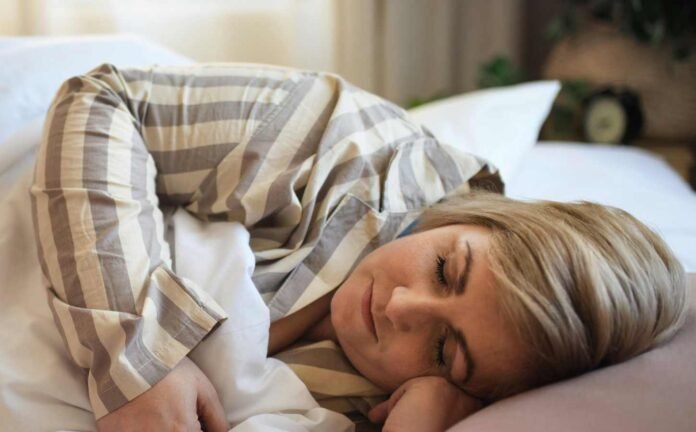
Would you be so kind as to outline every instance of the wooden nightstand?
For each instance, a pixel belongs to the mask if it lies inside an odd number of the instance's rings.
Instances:
[[[692,189],[696,190],[696,142],[691,143],[669,142],[661,142],[650,140],[639,140],[631,145],[645,149],[655,153],[663,157],[679,174],[683,178],[691,185]]]

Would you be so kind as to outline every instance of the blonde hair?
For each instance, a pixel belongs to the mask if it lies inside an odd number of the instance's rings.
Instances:
[[[686,276],[682,266],[661,238],[633,216],[622,210],[589,202],[562,203],[549,201],[525,202],[486,192],[474,192],[464,196],[453,197],[425,211],[414,231],[422,231],[452,224],[469,224],[487,227],[491,232],[488,258],[503,311],[532,353],[532,373],[527,382],[498,387],[493,398],[503,397],[531,387],[571,377],[593,369],[627,360],[671,338],[682,325],[686,315]]]

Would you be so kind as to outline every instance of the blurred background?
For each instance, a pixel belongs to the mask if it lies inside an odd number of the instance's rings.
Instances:
[[[637,144],[663,154],[684,177],[694,179],[694,152],[696,137],[696,2],[687,0],[195,0],[0,0],[0,36],[113,34],[124,33],[140,35],[200,62],[235,61],[266,63],[337,72],[356,84],[407,108],[442,98],[478,89],[541,79],[560,79],[564,85],[542,134],[543,139]]]

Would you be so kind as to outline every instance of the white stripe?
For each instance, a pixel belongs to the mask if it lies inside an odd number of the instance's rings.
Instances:
[[[231,119],[174,126],[147,126],[142,128],[143,137],[150,151],[169,151],[196,148],[214,144],[235,143],[241,141],[244,136],[250,135],[252,131],[256,129],[261,122],[255,119]]]

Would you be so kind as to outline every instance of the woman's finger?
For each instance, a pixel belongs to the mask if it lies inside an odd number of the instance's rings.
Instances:
[[[216,391],[210,382],[203,384],[202,389],[199,388],[197,406],[199,419],[205,432],[227,432],[228,428],[225,413]]]
[[[368,413],[369,420],[373,423],[383,423],[385,422],[389,412],[389,400],[386,400],[374,406]]]
[[[390,395],[388,399],[380,403],[371,409],[368,413],[368,417],[372,423],[384,423],[391,411],[411,385],[411,382],[406,382]]]

